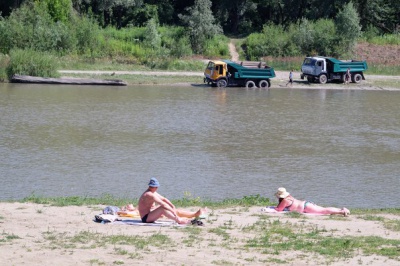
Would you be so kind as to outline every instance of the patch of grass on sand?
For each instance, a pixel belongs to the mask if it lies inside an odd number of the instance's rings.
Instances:
[[[400,231],[400,220],[394,219],[388,219],[384,221],[384,224],[385,228],[386,228],[393,231]],[[400,251],[400,248],[399,249]]]
[[[83,231],[79,232],[74,235],[70,235],[66,232],[62,233],[47,230],[49,231],[43,232],[44,239],[50,242],[50,249],[62,248],[65,249],[71,248],[92,249],[99,247],[104,247],[110,244],[114,246],[121,245],[132,247],[134,247],[138,250],[146,250],[150,246],[161,247],[167,244],[170,246],[174,243],[168,236],[160,233],[159,232],[149,236],[129,235],[107,235],[95,232],[87,231]],[[116,253],[120,254],[122,249],[115,248]],[[124,251],[126,255],[129,251]]]
[[[230,262],[226,260],[220,260],[216,261],[212,261],[212,264],[215,265],[235,265],[235,263]]]
[[[278,220],[273,222],[265,221],[260,221],[253,225],[251,230],[259,233],[256,236],[248,240],[246,246],[249,248],[264,249],[266,253],[279,254],[289,251],[300,251],[308,253],[316,253],[325,257],[329,262],[341,258],[346,259],[351,258],[356,251],[360,250],[367,255],[376,255],[385,256],[392,259],[399,259],[399,253],[398,247],[400,244],[400,240],[394,240],[373,236],[349,237],[342,237],[326,236],[327,230],[314,227],[302,227],[297,224],[293,224],[289,222],[283,223]]]
[[[10,234],[3,231],[0,235],[0,243],[2,243],[10,241],[17,239],[21,239],[20,237],[14,234]]]

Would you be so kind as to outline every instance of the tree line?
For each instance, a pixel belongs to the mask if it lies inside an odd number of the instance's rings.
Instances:
[[[261,31],[264,25],[270,23],[287,27],[304,19],[315,21],[322,19],[334,19],[345,5],[352,2],[359,16],[361,29],[365,31],[372,27],[378,33],[398,33],[400,29],[400,11],[397,0],[269,0],[211,0],[211,10],[217,24],[221,26],[225,34],[247,34]],[[144,26],[148,20],[153,19],[162,26],[184,26],[179,14],[186,14],[188,8],[194,6],[196,0],[2,0],[0,4],[0,12],[4,18],[9,16],[13,9],[19,8],[23,4],[29,1],[44,1],[51,4],[51,11],[54,16],[62,20],[66,18],[69,12],[66,8],[72,8],[81,15],[91,13],[102,27],[112,26],[118,28]]]
[[[210,58],[229,58],[227,35],[242,36],[240,44],[242,58],[248,60],[262,60],[266,57],[283,57],[311,55],[317,54],[331,56],[351,57],[353,49],[360,37],[366,39],[390,32],[396,34],[384,35],[384,41],[400,45],[398,13],[394,1],[367,0],[363,1],[331,0],[310,1],[280,0],[222,0],[218,1],[204,0],[165,0],[161,1],[129,0],[3,0],[0,4],[0,76],[10,76],[14,73],[24,73],[34,75],[56,69],[53,56],[77,56],[84,59],[106,58],[124,63],[145,65],[152,68],[171,69],[184,69],[188,61],[179,59],[197,54]],[[359,10],[365,10],[367,5],[369,12]],[[367,13],[376,9],[376,13]],[[186,66],[190,70],[195,66]],[[39,68],[37,62],[42,62]]]

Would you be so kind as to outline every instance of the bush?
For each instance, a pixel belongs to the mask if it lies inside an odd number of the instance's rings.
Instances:
[[[0,82],[3,82],[7,80],[7,74],[6,69],[9,63],[9,57],[7,55],[1,54],[0,55]]]
[[[370,43],[380,45],[400,45],[400,34],[386,34],[384,35],[371,37],[369,40]]]
[[[52,21],[53,20],[41,3],[37,3],[27,2],[27,4],[23,4],[20,8],[14,10],[9,17],[1,22],[0,28],[4,29],[0,36],[3,41],[0,41],[1,51],[7,54],[11,49],[18,48],[23,49],[28,48],[43,51],[47,51],[68,52],[74,49],[75,42],[69,38],[71,38],[71,30],[64,24]]]
[[[209,57],[221,57],[219,58],[229,57],[230,55],[228,47],[229,40],[226,36],[222,35],[217,35],[212,38],[208,39],[205,43],[205,47],[204,56]]]
[[[49,54],[44,52],[39,52],[32,50],[15,49],[10,51],[10,61],[6,69],[7,75],[10,80],[14,74],[34,76],[45,77],[59,77],[60,75],[57,70],[58,66],[56,58]]]
[[[78,54],[89,54],[93,57],[97,52],[97,54],[101,52],[99,39],[100,37],[100,30],[99,26],[95,23],[94,19],[90,17],[82,16],[84,17],[75,17],[71,23],[71,26],[75,24],[80,26],[75,28],[74,36],[75,36],[77,42],[76,47]]]
[[[171,46],[171,55],[175,57],[180,58],[187,56],[191,56],[193,54],[189,38],[185,36],[180,38],[175,42],[175,45]]]

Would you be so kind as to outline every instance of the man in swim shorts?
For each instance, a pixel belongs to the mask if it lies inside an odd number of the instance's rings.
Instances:
[[[177,213],[175,206],[166,198],[157,193],[157,190],[160,184],[156,178],[152,177],[149,182],[147,190],[143,193],[139,199],[138,208],[141,218],[143,223],[152,223],[159,219],[163,215],[168,218],[173,220],[179,224],[186,224],[190,223],[190,220],[180,218]],[[154,203],[159,204],[155,208],[153,207]]]

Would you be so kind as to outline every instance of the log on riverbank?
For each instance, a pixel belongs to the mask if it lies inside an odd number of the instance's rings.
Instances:
[[[11,80],[11,82],[16,83],[25,83],[48,84],[59,84],[82,85],[97,85],[126,86],[127,84],[125,81],[113,79],[107,80],[94,79],[76,78],[50,78],[40,77],[21,75],[14,75]]]

